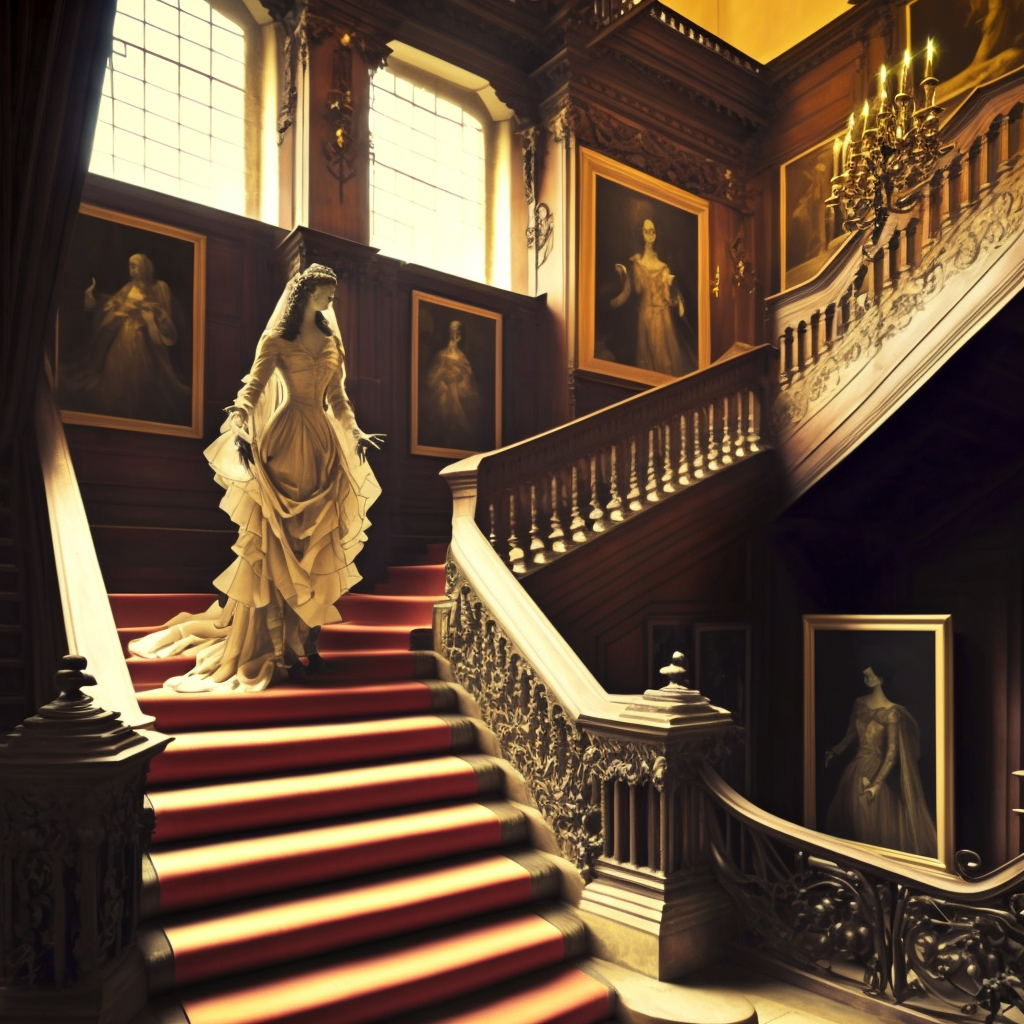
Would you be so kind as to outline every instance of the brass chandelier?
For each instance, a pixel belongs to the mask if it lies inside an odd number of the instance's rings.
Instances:
[[[906,50],[898,74],[898,84],[895,96],[889,97],[890,72],[882,64],[875,104],[865,101],[860,119],[851,113],[845,138],[836,138],[833,150],[832,193],[825,205],[839,211],[845,230],[852,232],[870,227],[879,232],[890,213],[906,212],[914,206],[920,189],[930,179],[939,156],[951,149],[939,139],[939,116],[943,108],[935,106],[935,93],[938,80],[933,74],[934,45],[928,40],[923,78],[920,84],[923,106],[917,107],[910,50]]]

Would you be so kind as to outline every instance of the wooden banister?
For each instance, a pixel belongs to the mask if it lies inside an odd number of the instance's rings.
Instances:
[[[39,451],[67,640],[71,652],[87,658],[89,674],[97,679],[90,695],[98,706],[119,716],[126,726],[137,729],[151,726],[155,719],[140,710],[117,632],[55,397],[45,375],[41,375],[36,397],[35,414]]]

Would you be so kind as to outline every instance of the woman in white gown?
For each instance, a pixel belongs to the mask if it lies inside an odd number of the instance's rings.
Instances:
[[[221,690],[259,691],[301,666],[300,658],[308,654],[313,668],[320,663],[315,641],[323,624],[341,620],[335,604],[360,578],[353,562],[366,540],[367,510],[381,491],[364,455],[368,446],[378,447],[383,435],[367,435],[358,428],[345,389],[344,352],[332,307],[337,279],[332,269],[316,263],[290,281],[258,345],[254,361],[217,440],[204,452],[225,495],[220,504],[239,528],[235,560],[213,583],[226,598],[201,614],[181,613],[157,632],[128,644],[132,654],[156,658],[195,651],[196,668],[163,684],[182,693]]]

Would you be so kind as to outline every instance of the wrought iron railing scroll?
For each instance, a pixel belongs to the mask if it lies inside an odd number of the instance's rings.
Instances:
[[[741,939],[765,958],[816,974],[885,1002],[907,1005],[954,1020],[996,1022],[1009,1009],[1024,1010],[1024,855],[981,879],[974,876],[978,858],[966,850],[956,855],[957,874],[946,874],[798,826],[762,811],[735,792],[707,765],[701,770],[711,808],[708,820],[716,874],[736,905]]]

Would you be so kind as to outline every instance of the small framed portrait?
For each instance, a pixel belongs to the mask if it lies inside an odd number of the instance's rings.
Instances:
[[[203,358],[206,236],[83,203],[72,232],[66,274],[58,309],[55,385],[64,422],[188,437],[202,437]]]
[[[890,856],[948,870],[953,854],[952,675],[952,623],[949,615],[903,616],[819,615],[804,617],[805,685],[805,758],[804,785],[805,823],[821,833],[866,845]]]
[[[830,138],[782,165],[780,172],[780,202],[781,220],[780,235],[783,290],[797,286],[815,276],[841,246],[846,237],[839,212],[825,206],[832,189],[831,179],[838,173],[839,152],[835,139]]]
[[[698,623],[695,627],[695,656],[694,675],[697,687],[713,704],[729,711],[738,726],[746,727],[748,716],[750,663],[750,630],[748,625],[733,623]]]
[[[975,88],[1024,66],[1024,33],[1022,29],[1022,9],[1020,0],[911,0],[907,7],[907,36],[914,61],[914,74],[923,75],[924,56],[929,39],[934,41],[933,73],[939,81],[936,91],[936,103],[945,108],[944,118]]]
[[[579,371],[651,385],[661,384],[709,364],[710,358],[710,281],[708,273],[708,203],[700,198],[588,149],[581,149],[579,198],[578,365]]]
[[[501,400],[502,318],[499,313],[414,290],[412,296],[412,340],[411,452],[417,454],[457,458],[479,452],[491,451],[501,445],[502,404]]]

